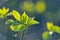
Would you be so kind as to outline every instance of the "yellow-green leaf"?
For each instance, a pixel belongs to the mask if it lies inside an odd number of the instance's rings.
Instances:
[[[0,9],[0,18],[4,18],[9,11],[9,8],[2,7],[4,8]]]
[[[16,26],[11,25],[10,28],[12,31],[17,32],[20,30],[23,25],[20,24]]]
[[[2,11],[4,12],[1,14],[6,14],[9,10],[9,8],[7,8],[3,7]]]
[[[39,22],[33,19],[31,19],[29,23],[29,25],[38,24],[39,24]]]
[[[18,21],[20,21],[20,13],[15,10],[14,10],[11,12],[14,18]]]
[[[25,12],[23,13],[21,18],[23,23],[26,24],[27,24],[28,20],[28,16]]]
[[[55,25],[52,26],[52,31],[57,32],[55,33],[60,33],[60,27]]]
[[[6,24],[10,24],[11,22],[15,22],[13,21],[15,20],[9,19],[4,23]]]
[[[15,27],[13,25],[12,24],[10,27],[10,28],[13,32]]]
[[[54,26],[52,22],[47,22],[47,29],[50,31],[57,32],[55,33],[60,33],[60,27],[55,25]]]
[[[51,22],[47,22],[47,28],[50,32],[52,30],[51,27],[52,29],[53,23]]]
[[[49,40],[50,35],[51,36],[48,31],[46,31],[42,34],[43,40]]]

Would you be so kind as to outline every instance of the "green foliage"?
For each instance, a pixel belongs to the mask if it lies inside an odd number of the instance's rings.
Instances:
[[[20,24],[18,25],[14,26],[16,25],[10,25],[10,29],[15,32],[17,32],[22,29],[20,28],[24,25]]]
[[[53,32],[60,33],[60,27],[58,26],[54,26],[56,25],[52,26],[52,28],[51,28]]]
[[[11,19],[9,19],[4,23],[6,24],[10,24],[15,21]]]
[[[27,17],[29,16],[24,12],[22,15],[22,17],[19,12],[15,10],[11,11],[13,12],[10,12],[12,15],[16,20],[15,21],[11,19],[8,19],[6,22],[6,24],[10,24],[10,26],[11,24],[10,29],[15,32],[22,31],[26,30],[28,27],[28,26],[40,23],[38,21],[34,20],[34,18]]]

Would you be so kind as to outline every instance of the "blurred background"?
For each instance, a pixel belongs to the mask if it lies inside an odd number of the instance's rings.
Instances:
[[[35,20],[36,20],[40,22],[40,24],[37,24],[37,25],[32,25],[31,27],[28,28],[28,30],[25,31],[23,40],[44,40],[42,39],[42,34],[44,31],[47,31],[47,28],[46,28],[46,22],[50,21],[49,22],[53,22],[56,25],[60,26],[60,0],[0,0],[0,8],[1,8],[5,6],[6,8],[9,8],[11,12],[12,10],[16,10],[19,11],[21,14],[25,11],[30,17],[35,17]],[[12,16],[10,16],[3,20],[2,19],[0,19],[0,40],[19,40],[19,35],[17,37],[13,37],[15,33],[10,30],[9,25],[6,25],[4,24],[5,20],[10,19],[10,18],[14,20],[16,20]],[[52,37],[50,38],[50,40],[60,40],[60,34],[56,33],[53,34]],[[19,34],[19,33],[18,33]]]

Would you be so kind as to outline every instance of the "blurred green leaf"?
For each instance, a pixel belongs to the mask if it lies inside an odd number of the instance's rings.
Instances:
[[[51,36],[48,31],[46,31],[42,34],[43,40],[49,40],[50,35]]]
[[[55,25],[51,22],[47,22],[47,29],[50,31],[57,32],[55,33],[60,33],[60,27]]]
[[[32,2],[24,1],[26,2],[22,2],[19,7],[21,8],[19,9],[21,9],[28,12],[34,12],[34,4]]]
[[[51,27],[52,29],[53,23],[51,22],[47,22],[47,28],[50,32],[52,30]]]
[[[57,33],[60,33],[60,27],[58,26],[53,25],[51,29],[53,29],[51,30]]]

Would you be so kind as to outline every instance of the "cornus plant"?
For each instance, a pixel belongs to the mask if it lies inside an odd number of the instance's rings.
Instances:
[[[14,10],[11,12],[10,11],[11,14],[16,20],[9,19],[4,23],[9,24],[10,24],[10,29],[15,32],[23,31],[23,33],[26,29],[27,31],[27,29],[30,25],[39,24],[39,22],[35,20],[34,21],[34,17],[32,18],[28,16],[25,12],[21,15],[20,14],[18,11]],[[22,39],[21,38],[21,40],[22,40]]]
[[[10,29],[15,32],[22,30],[26,30],[28,27],[28,26],[40,23],[38,21],[34,20],[34,16],[33,18],[29,17],[28,16],[25,12],[24,12],[21,17],[20,13],[15,10],[14,10],[10,13],[12,13],[12,15],[16,20],[15,21],[11,19],[8,19],[6,22],[6,24],[11,24]]]
[[[42,34],[43,40],[49,40],[53,33],[56,32],[56,33],[60,33],[60,27],[56,25],[55,25],[51,22],[47,22],[47,27],[48,31],[46,31]]]
[[[10,25],[10,29],[14,32],[17,32],[22,31],[23,33],[22,32],[22,37],[19,39],[23,40],[23,39],[24,31],[27,30],[30,25],[39,24],[39,22],[33,19],[35,18],[33,16],[32,18],[28,16],[25,12],[21,15],[20,14],[18,11],[14,10],[13,9],[10,13],[9,10],[9,8],[2,7],[4,8],[0,8],[0,19],[4,19],[4,18],[9,16],[13,16],[16,20],[8,19],[7,20],[5,23],[5,24],[9,24]],[[16,36],[16,35],[15,34],[15,36]]]

